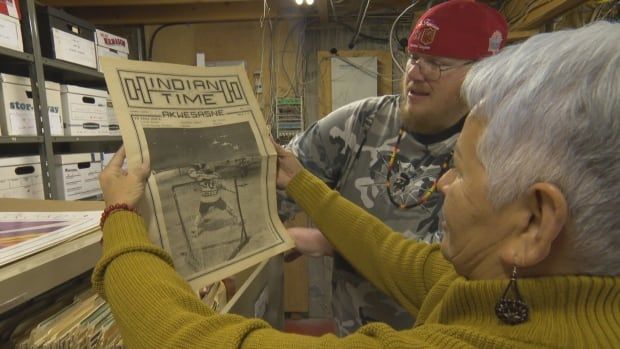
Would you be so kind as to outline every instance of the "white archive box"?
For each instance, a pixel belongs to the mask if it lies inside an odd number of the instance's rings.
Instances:
[[[2,14],[0,14],[0,46],[9,48],[18,51],[23,52],[23,45],[21,29],[20,23],[19,19]]]
[[[39,39],[41,46],[42,53],[48,57],[66,61],[96,69],[97,63],[94,37],[95,27],[86,21],[71,15],[64,11],[48,6],[37,6],[37,17],[39,33]]]
[[[50,127],[51,135],[56,136],[60,136],[64,135],[63,113],[61,95],[61,91],[60,84],[55,82],[47,81],[45,82],[46,88],[46,93],[48,109],[48,114],[50,122]]]
[[[70,85],[61,85],[61,97],[64,114],[65,128],[65,135],[71,136],[88,135],[98,136],[109,134],[107,127],[108,122],[106,97],[108,93],[103,90],[93,89]]]
[[[114,110],[112,101],[110,95],[108,94],[106,99],[107,113],[107,124],[108,134],[111,135],[121,135],[120,130],[119,124]]]
[[[31,83],[28,77],[17,76],[8,74],[0,74],[0,99],[2,106],[0,109],[0,129],[2,135],[30,136],[37,135],[35,116],[35,109],[33,103]],[[62,108],[60,94],[60,85],[54,82],[46,81],[46,92],[50,125],[52,135],[63,135]]]
[[[97,65],[98,71],[101,71],[100,57],[104,57],[108,56],[113,57],[128,59],[129,51],[128,40],[122,37],[97,29],[96,29],[95,33],[95,37],[97,61]]]
[[[0,198],[44,199],[43,185],[40,161],[40,157],[36,155],[34,156],[0,158]]]
[[[56,177],[59,199],[64,200],[76,200],[95,196],[101,193],[98,177],[101,172],[101,153],[79,153],[77,154],[70,154],[56,155],[55,158],[57,164],[56,171]]]

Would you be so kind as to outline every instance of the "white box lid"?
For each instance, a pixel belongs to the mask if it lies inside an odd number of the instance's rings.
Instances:
[[[122,37],[97,29],[95,37],[95,41],[97,45],[118,51],[123,52],[129,54],[128,40]]]
[[[79,163],[84,162],[101,162],[101,153],[78,153],[76,154],[67,154],[55,155],[55,161],[63,165]]]
[[[13,157],[5,158],[0,158],[0,166],[16,166],[23,165],[40,164],[40,156],[36,155],[32,155],[34,156]]]
[[[60,84],[56,82],[50,81],[45,81],[45,83],[46,89],[58,91],[60,91]]]
[[[0,76],[0,81],[6,83],[16,84],[25,86],[29,87],[31,86],[31,82],[29,77],[18,76],[9,74],[1,73]],[[46,81],[45,83],[46,89],[55,90],[60,91],[60,84],[52,81]]]
[[[30,78],[28,77],[18,76],[4,73],[0,73],[0,78],[1,82],[5,83],[9,83],[22,85],[27,86],[31,86]]]
[[[108,91],[103,90],[87,88],[79,86],[62,84],[60,85],[61,93],[71,93],[99,97],[106,98],[107,92]]]

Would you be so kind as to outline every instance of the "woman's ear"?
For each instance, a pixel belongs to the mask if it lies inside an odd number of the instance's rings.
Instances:
[[[551,247],[566,225],[568,217],[568,210],[565,196],[556,185],[542,181],[531,186],[522,199],[525,207],[529,214],[529,221],[524,227],[522,231],[510,241],[508,246],[504,249],[501,255],[502,261],[507,265],[515,265],[519,267],[534,267],[551,255]]]

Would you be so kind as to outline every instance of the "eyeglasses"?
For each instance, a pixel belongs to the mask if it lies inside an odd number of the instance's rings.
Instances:
[[[419,67],[421,74],[425,77],[427,81],[438,81],[441,77],[441,73],[445,71],[472,64],[475,62],[473,61],[468,61],[460,64],[452,65],[441,65],[422,57],[419,57],[415,55],[410,53],[408,60],[408,64],[415,65]]]

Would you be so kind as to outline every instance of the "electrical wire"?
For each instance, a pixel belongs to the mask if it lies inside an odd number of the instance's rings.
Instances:
[[[270,9],[268,5],[267,0],[264,0],[263,7],[263,14],[260,19],[261,37],[260,62],[259,78],[259,82],[261,86],[261,90],[264,86],[264,79],[263,81],[264,73],[264,60],[265,38],[265,31],[264,22],[265,18],[268,18],[270,24],[269,13]],[[263,109],[265,101],[265,94],[261,91],[260,102],[260,107]]]
[[[267,0],[264,0],[263,3],[263,13],[259,20],[261,30],[263,27],[265,18],[268,18],[270,10]]]
[[[389,39],[387,38],[382,38],[373,36],[363,33],[360,31],[357,36],[370,40],[385,43],[387,43]],[[336,21],[335,23],[343,26],[351,31],[355,33],[356,31],[355,27],[352,26],[344,22],[340,21]]]
[[[333,0],[329,0],[330,5],[333,13],[333,17],[334,21],[338,22],[338,19],[335,6]]]
[[[147,57],[146,57],[148,61],[152,61],[152,53],[154,45],[154,42],[157,35],[160,31],[168,27],[172,26],[188,24],[190,23],[183,23],[179,22],[177,23],[173,23],[165,24],[160,26],[156,29],[155,30],[151,36],[151,38],[149,44],[149,48],[147,53]]]
[[[284,58],[288,42],[291,36],[303,22],[298,22],[288,32],[283,45],[280,56],[280,59],[283,72],[286,79],[289,84],[289,89],[284,93],[285,97],[288,93],[289,95],[291,88],[295,96],[297,93],[296,87],[291,78],[285,65]]]
[[[418,4],[419,0],[415,0],[413,3],[406,8],[397,16],[392,25],[391,28],[389,36],[389,45],[390,53],[392,60],[397,68],[404,74],[404,69],[398,61],[394,55],[393,42],[392,38],[393,38],[395,28],[398,22],[402,16]]]
[[[382,74],[376,71],[369,70],[369,69],[360,64],[356,63],[352,61],[347,57],[341,56],[336,54],[335,57],[342,61],[363,72],[374,77],[380,78],[392,83],[396,81],[399,81],[403,79],[401,78],[395,79],[394,80],[392,76],[386,74]],[[327,57],[323,59],[328,59]]]
[[[355,33],[348,46],[350,48],[348,49],[353,49],[355,45],[359,35],[361,31],[361,28],[365,19],[370,2],[370,0],[362,0],[366,2],[366,3],[364,8],[362,12],[362,7],[360,7],[360,15],[358,15],[358,20],[357,20]]]

